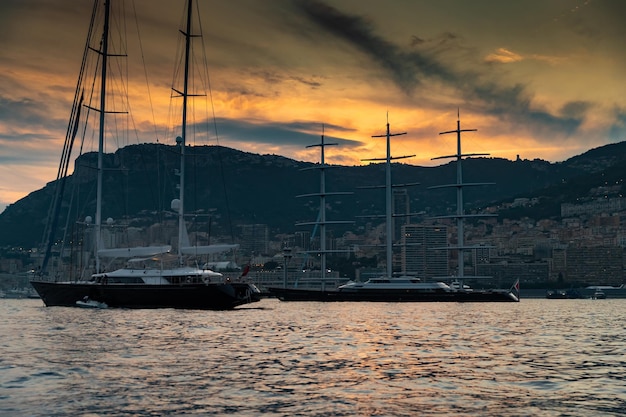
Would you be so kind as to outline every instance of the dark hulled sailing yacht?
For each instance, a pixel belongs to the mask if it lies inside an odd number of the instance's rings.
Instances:
[[[282,301],[321,301],[326,302],[337,301],[407,302],[519,302],[519,295],[517,282],[511,289],[473,290],[463,284],[464,277],[461,271],[451,284],[439,281],[431,282],[422,282],[419,278],[408,276],[394,276],[392,270],[392,214],[391,201],[392,195],[391,160],[406,158],[409,156],[391,157],[390,138],[404,133],[391,134],[388,122],[385,136],[387,141],[387,154],[385,158],[373,160],[384,160],[386,165],[386,274],[369,280],[365,282],[349,282],[334,289],[324,290],[307,290],[291,288],[270,288],[271,293]],[[457,122],[457,130],[448,132],[441,132],[443,134],[456,132],[458,141],[457,154],[450,156],[457,158],[457,183],[441,187],[454,187],[457,191],[457,214],[451,217],[456,218],[460,236],[463,232],[463,221],[468,216],[463,213],[462,204],[463,198],[462,190],[464,186],[477,184],[463,184],[462,179],[462,167],[461,162],[464,156],[461,152],[461,135],[460,122]],[[457,249],[460,257],[469,247],[463,247],[463,238],[459,237],[459,245],[445,248],[449,250]],[[464,265],[460,260],[460,272]]]
[[[186,12],[186,27],[181,32],[185,37],[184,85],[181,91],[175,90],[183,99],[181,134],[176,140],[180,152],[179,197],[172,202],[172,208],[178,218],[178,246],[176,260],[172,267],[164,267],[164,257],[169,254],[171,247],[166,245],[128,248],[104,248],[101,236],[103,166],[106,115],[113,112],[106,109],[107,79],[107,62],[111,56],[120,56],[109,51],[111,0],[106,0],[104,4],[103,16],[104,20],[101,42],[92,32],[95,25],[91,26],[85,54],[96,50],[100,63],[100,102],[98,108],[88,107],[99,114],[99,134],[96,213],[93,232],[95,251],[95,273],[86,279],[81,278],[71,279],[69,272],[65,271],[54,275],[53,279],[45,279],[53,241],[55,227],[51,226],[47,229],[48,243],[39,278],[30,282],[47,306],[79,306],[92,303],[109,307],[136,308],[173,308],[219,310],[229,309],[260,300],[260,292],[254,285],[240,280],[227,280],[219,273],[201,267],[185,265],[186,257],[223,252],[238,247],[230,244],[197,246],[190,245],[185,223],[184,203],[185,199],[185,160],[187,117],[187,98],[192,95],[188,90],[190,41],[199,34],[192,33],[192,0],[188,0]],[[57,194],[51,208],[52,225],[56,223],[62,202],[70,152],[78,127],[83,94],[80,86],[77,91],[64,151],[64,156],[57,180]],[[126,267],[104,272],[100,260],[106,258],[127,258]],[[94,16],[99,15],[101,2],[95,1]],[[90,39],[99,44],[97,48],[90,45]],[[148,264],[156,257],[156,262],[152,268]],[[81,73],[79,87],[85,74]]]

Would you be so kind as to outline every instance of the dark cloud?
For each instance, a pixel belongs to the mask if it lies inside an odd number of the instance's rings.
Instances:
[[[488,114],[497,116],[537,133],[549,130],[556,134],[569,135],[575,132],[582,123],[588,104],[572,103],[565,107],[562,117],[533,106],[530,95],[523,84],[501,85],[494,81],[486,82],[482,80],[497,78],[492,65],[480,65],[478,59],[474,58],[474,63],[463,59],[465,68],[473,66],[474,69],[461,69],[459,65],[454,66],[444,60],[445,54],[458,53],[468,53],[458,43],[459,37],[448,31],[436,39],[426,40],[413,35],[410,50],[406,50],[386,40],[377,34],[375,29],[365,17],[347,14],[318,0],[304,0],[297,3],[305,16],[329,33],[351,44],[387,71],[394,83],[408,95],[412,96],[419,85],[427,83],[439,83],[455,90],[460,96],[458,101],[470,103],[469,106]]]
[[[312,77],[307,78],[299,76],[295,76],[275,71],[263,70],[255,70],[250,72],[250,74],[261,79],[266,83],[271,84],[281,84],[287,81],[293,81],[313,88],[317,88],[321,86],[321,82]]]
[[[0,165],[16,164],[37,165],[48,163],[50,159],[50,149],[41,147],[36,149],[25,150],[23,144],[32,144],[44,140],[53,140],[48,136],[44,136],[40,133],[35,134],[31,133],[22,134],[18,133],[7,135],[3,135],[0,141]]]
[[[626,3],[622,0],[603,0],[601,1],[586,1],[582,3],[568,7],[567,10],[559,19],[571,31],[582,38],[598,43],[607,41],[613,44],[612,40],[617,36],[623,37],[626,33],[626,29],[624,25],[624,17],[626,17]]]
[[[405,90],[412,91],[419,83],[418,75],[413,60],[417,58],[423,71],[436,71],[445,72],[444,68],[438,66],[438,63],[430,60],[426,57],[416,57],[411,60],[407,60],[404,52],[397,46],[376,35],[374,29],[367,19],[359,16],[345,14],[334,8],[322,2],[313,0],[305,0],[297,3],[304,15],[319,26],[337,37],[345,40],[367,55],[390,73],[395,82]]]
[[[247,142],[277,146],[294,146],[297,150],[318,142],[323,129],[322,124],[315,122],[298,121],[289,123],[270,122],[266,121],[217,118],[216,122],[220,139],[230,142]],[[325,135],[326,140],[347,147],[353,147],[362,146],[361,142]],[[353,130],[339,126],[325,124],[324,129],[339,132],[348,132]]]
[[[593,105],[592,103],[584,101],[575,101],[567,103],[563,106],[561,110],[561,114],[566,117],[576,118],[579,119],[583,117]]]
[[[626,141],[626,109],[622,108],[615,108],[614,113],[615,117],[615,121],[610,127],[608,133],[609,139],[613,142],[617,142]]]
[[[9,98],[0,96],[0,120],[11,120],[18,125],[22,126],[35,124],[40,125],[41,121],[40,117],[35,114],[33,110],[37,107],[37,103],[29,99],[14,100]]]
[[[65,122],[50,118],[50,113],[48,107],[37,101],[26,98],[16,99],[18,100],[0,96],[0,120],[11,121],[10,126],[13,126],[20,131],[29,131],[54,130],[58,129],[62,131],[65,127]],[[30,142],[25,142],[25,136],[12,131],[5,131],[2,136],[2,140],[15,142],[19,144],[32,143]],[[29,141],[48,139],[45,135],[38,134],[29,136]]]
[[[584,120],[584,111],[588,106],[584,106],[579,102],[567,104],[563,107],[562,116],[554,115],[547,111],[532,106],[532,98],[526,91],[524,86],[520,84],[508,87],[492,83],[485,83],[469,86],[465,90],[465,98],[469,100],[472,107],[483,112],[497,117],[512,124],[516,128],[527,129],[536,135],[544,135],[549,138],[555,133],[568,136],[576,132]]]
[[[306,79],[302,77],[290,77],[290,79],[297,82],[301,84],[303,84],[312,88],[318,88],[322,86],[321,82],[313,80],[314,79]]]

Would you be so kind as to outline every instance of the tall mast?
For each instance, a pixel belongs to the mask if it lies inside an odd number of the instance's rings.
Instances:
[[[457,141],[456,166],[456,192],[457,208],[456,212],[457,216],[456,220],[457,228],[458,261],[458,278],[461,283],[463,282],[464,272],[464,217],[465,213],[464,209],[463,192],[462,160],[461,137],[461,132],[468,132],[477,131],[477,129],[461,129],[460,124],[460,119],[458,116],[457,121],[457,129],[452,131],[441,132],[440,135],[445,134],[456,133]]]
[[[387,278],[391,278],[393,275],[393,264],[392,220],[393,216],[392,209],[392,192],[391,169],[391,161],[394,160],[408,158],[415,156],[416,155],[411,155],[396,157],[391,157],[390,142],[390,138],[394,136],[398,136],[407,134],[407,132],[397,133],[390,133],[390,125],[387,119],[386,130],[386,134],[380,135],[373,135],[372,138],[386,137],[386,157],[384,158],[367,159],[362,161],[385,161],[386,167],[385,198],[386,208],[385,207],[386,230],[386,274]]]
[[[96,273],[100,273],[100,259],[98,254],[101,247],[101,218],[103,170],[104,136],[106,108],[106,89],[108,56],[109,27],[110,7],[110,0],[105,0],[105,14],[102,44],[102,59],[101,78],[100,101],[99,135],[97,169],[97,193],[95,221],[95,247]]]
[[[184,215],[184,200],[185,178],[185,157],[186,141],[187,119],[188,88],[191,34],[192,0],[188,0],[186,27],[186,31],[183,33],[185,37],[185,51],[184,74],[184,82],[182,95],[183,101],[181,135],[179,143],[180,147],[179,200],[178,221],[179,225],[178,229],[178,251],[179,263],[182,267],[183,262],[182,247],[186,238],[186,233]]]
[[[305,197],[318,196],[320,199],[319,220],[315,222],[309,222],[297,223],[297,226],[308,225],[320,226],[320,248],[319,252],[320,256],[321,278],[321,289],[325,291],[327,264],[327,253],[332,252],[327,249],[326,240],[326,232],[328,224],[350,224],[354,221],[327,221],[326,214],[326,197],[332,195],[351,195],[351,192],[337,192],[327,193],[326,188],[325,172],[329,167],[325,161],[325,147],[337,145],[337,143],[326,143],[324,133],[323,130],[319,144],[309,145],[305,148],[320,147],[320,164],[310,168],[305,168],[302,170],[315,169],[320,169],[320,193],[300,195],[296,197]]]
[[[473,156],[487,156],[490,154],[480,153],[473,153],[463,154],[461,147],[461,137],[463,132],[474,132],[478,129],[461,129],[460,118],[460,114],[457,113],[457,129],[438,133],[442,135],[456,133],[457,145],[456,154],[432,158],[433,160],[442,159],[448,159],[452,158],[456,160],[456,183],[438,186],[428,187],[432,189],[437,188],[448,188],[452,187],[456,188],[456,197],[457,203],[456,214],[452,216],[439,216],[435,218],[448,218],[452,217],[456,220],[457,232],[457,245],[448,247],[448,249],[457,249],[457,262],[458,266],[457,277],[461,289],[463,289],[463,280],[466,276],[464,270],[464,255],[465,251],[475,249],[477,246],[465,246],[464,239],[464,222],[466,218],[473,217],[491,217],[496,215],[485,214],[467,215],[464,210],[463,187],[474,186],[489,185],[493,183],[463,183],[462,162],[463,158]]]
[[[320,250],[323,255],[321,257],[321,273],[322,283],[324,283],[327,269],[326,264],[326,209],[326,196],[325,173],[325,150],[324,135],[322,131],[320,146],[320,157],[321,161],[320,180]]]

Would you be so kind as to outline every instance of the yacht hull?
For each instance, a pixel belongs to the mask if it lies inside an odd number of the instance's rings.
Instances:
[[[213,310],[229,310],[241,305],[260,301],[260,293],[254,286],[246,283],[191,283],[158,285],[136,284],[104,284],[85,282],[65,282],[31,281],[31,285],[34,287],[46,306],[57,306],[76,307],[76,302],[86,297],[90,299],[105,303],[110,308],[140,308],[144,309],[167,308]]]
[[[367,290],[360,289],[355,291],[335,290],[325,291],[288,288],[269,288],[270,294],[282,301],[358,302],[518,302],[519,298],[512,291],[504,290],[440,291],[409,290],[405,289]]]

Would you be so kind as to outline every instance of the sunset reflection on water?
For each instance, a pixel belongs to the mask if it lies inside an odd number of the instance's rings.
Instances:
[[[0,414],[43,416],[68,415],[189,415],[383,415],[388,416],[441,415],[619,415],[626,409],[624,300],[523,300],[520,304],[394,303],[284,303],[268,298],[254,307],[225,312],[162,310],[90,310],[42,307],[38,300],[1,300],[0,312],[10,318],[0,325],[3,337],[0,379]]]

